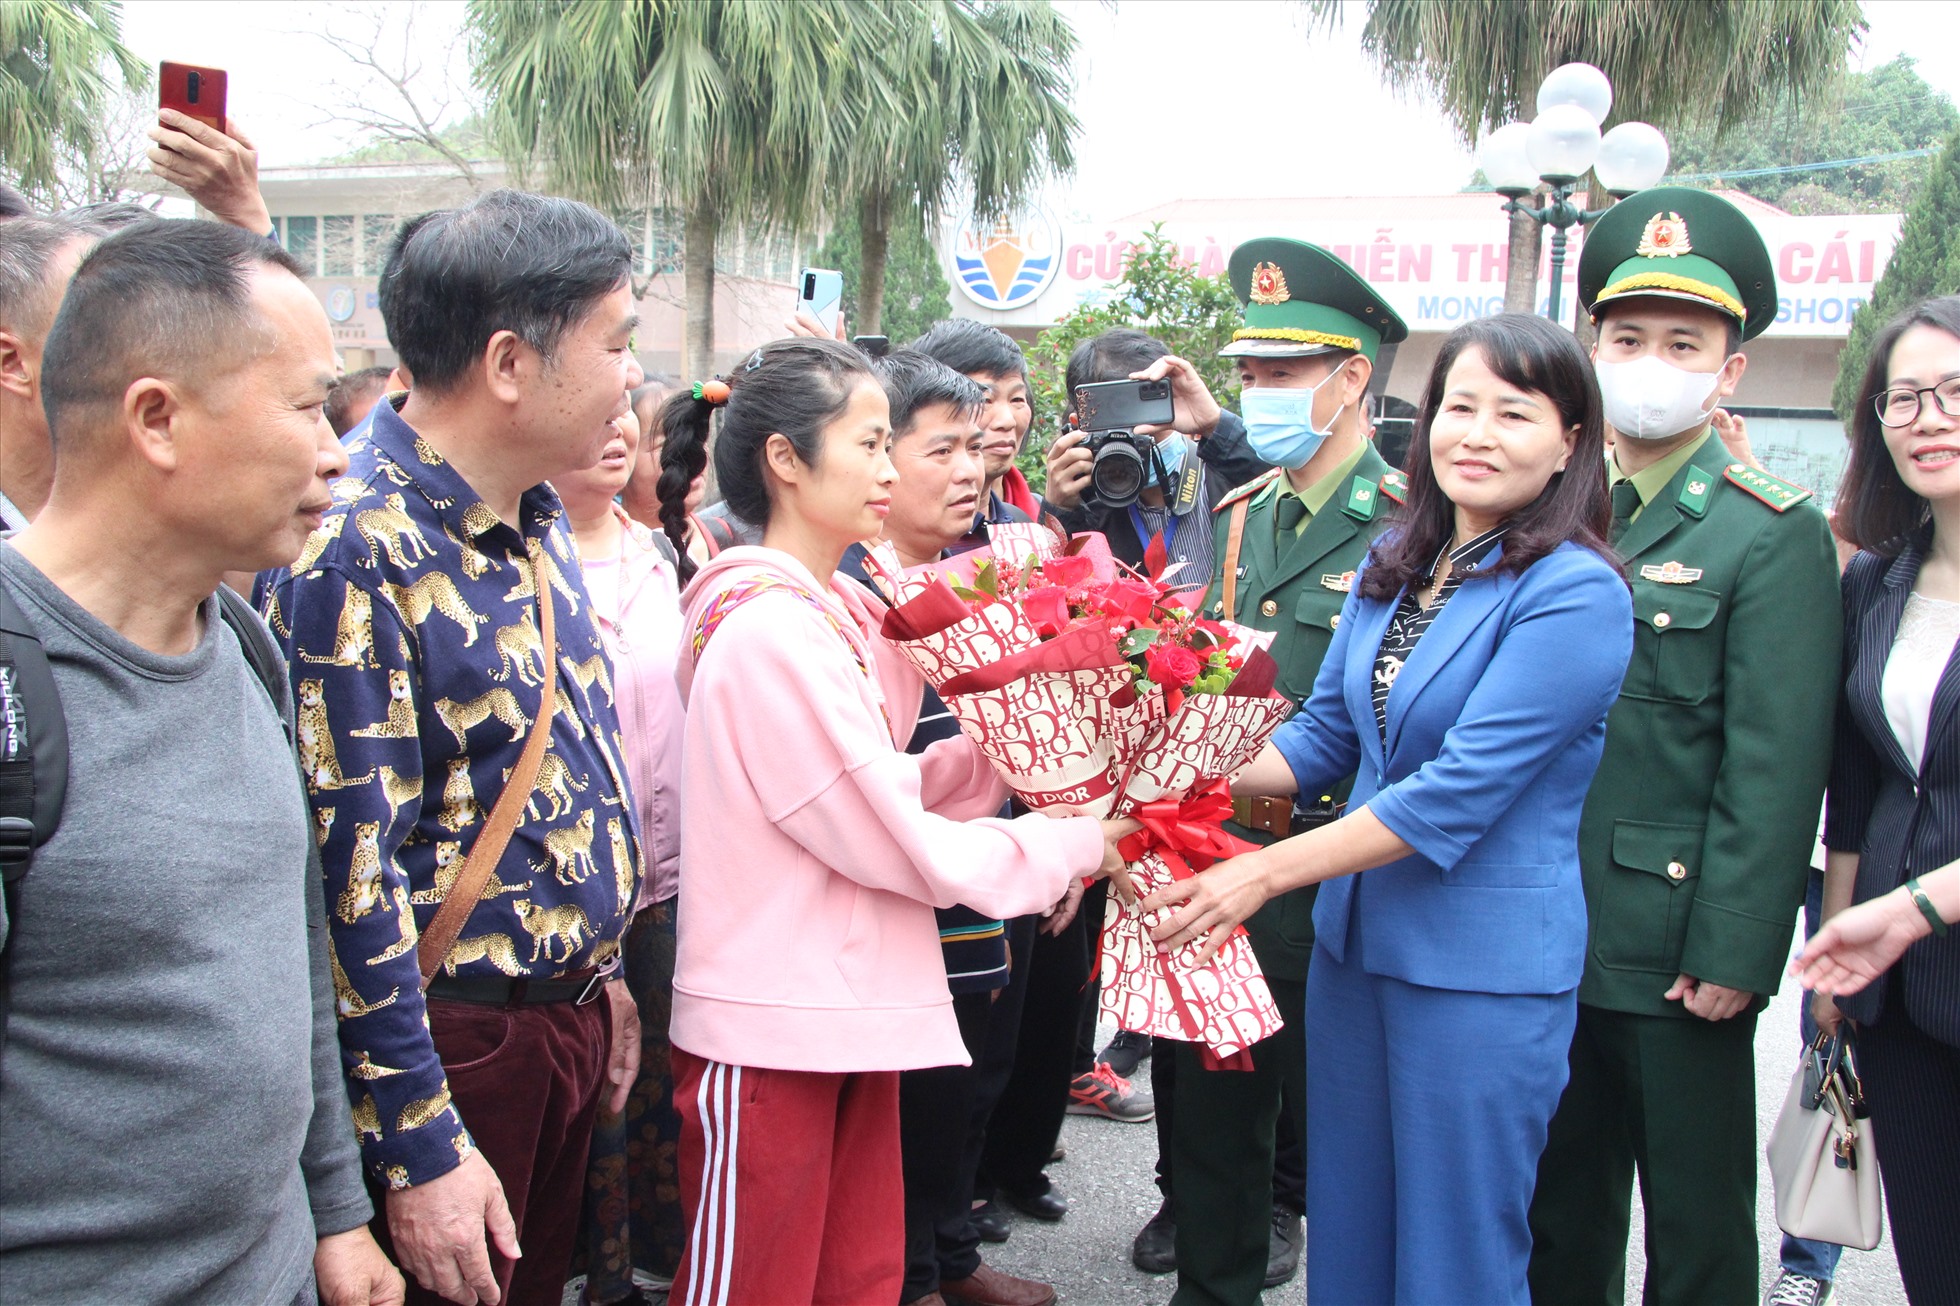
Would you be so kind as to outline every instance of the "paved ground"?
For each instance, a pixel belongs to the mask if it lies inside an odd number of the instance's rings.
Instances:
[[[1001,1269],[1056,1283],[1063,1301],[1083,1306],[1159,1306],[1170,1298],[1174,1279],[1144,1274],[1130,1266],[1129,1245],[1136,1231],[1157,1208],[1158,1194],[1151,1180],[1156,1140],[1152,1126],[1071,1116],[1062,1136],[1068,1157],[1049,1171],[1071,1202],[1071,1213],[1059,1224],[1047,1225],[1017,1216],[1010,1242],[986,1250],[989,1262]],[[1757,1044],[1759,1140],[1766,1138],[1780,1108],[1799,1051],[1796,996],[1780,994],[1760,1020]],[[1871,1253],[1847,1251],[1841,1263],[1833,1302],[1843,1306],[1904,1306],[1905,1300],[1888,1242]],[[1765,1167],[1759,1202],[1760,1245],[1765,1287],[1775,1272],[1781,1234],[1775,1223]],[[1634,1234],[1630,1240],[1627,1300],[1640,1301],[1644,1259],[1637,1201]],[[1264,1295],[1265,1303],[1298,1306],[1305,1298],[1304,1275]]]
[[[1016,1216],[1010,1241],[984,1249],[989,1263],[1008,1272],[1044,1279],[1058,1286],[1061,1300],[1074,1306],[1160,1306],[1170,1298],[1175,1279],[1141,1273],[1129,1263],[1130,1240],[1159,1205],[1151,1175],[1156,1153],[1154,1127],[1071,1115],[1062,1134],[1067,1159],[1051,1168],[1053,1179],[1070,1200],[1073,1209],[1061,1223],[1050,1225]],[[1785,992],[1760,1019],[1757,1043],[1759,1141],[1767,1136],[1782,1102],[1799,1050],[1796,994]],[[1889,1243],[1870,1253],[1848,1251],[1841,1262],[1833,1302],[1840,1306],[1906,1306]],[[1758,1220],[1764,1284],[1774,1275],[1781,1235],[1774,1221],[1766,1168],[1759,1194]],[[1627,1300],[1639,1302],[1645,1264],[1637,1200],[1629,1252]],[[1297,1306],[1305,1299],[1304,1274],[1264,1295],[1264,1303]]]

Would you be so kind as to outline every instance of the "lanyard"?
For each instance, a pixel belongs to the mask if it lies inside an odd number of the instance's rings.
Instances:
[[[1196,501],[1202,469],[1193,463],[1187,454],[1187,463],[1181,474],[1175,495],[1167,495],[1165,504],[1166,524],[1161,536],[1167,561],[1177,563],[1186,559],[1173,552],[1173,545],[1178,531],[1184,520],[1199,515],[1191,510]],[[1140,544],[1147,550],[1152,539],[1157,537],[1150,532],[1136,503],[1132,502],[1128,508],[1130,519]]]
[[[1131,521],[1139,541],[1147,551],[1151,541],[1161,535],[1167,561],[1175,562],[1184,560],[1173,552],[1173,542],[1181,521],[1175,514],[1170,512],[1170,504],[1165,505],[1166,523],[1163,531],[1159,533],[1150,531],[1139,508],[1133,502],[1128,509]]]

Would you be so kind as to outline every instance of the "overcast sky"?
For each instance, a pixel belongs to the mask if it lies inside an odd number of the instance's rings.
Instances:
[[[1337,32],[1310,31],[1301,6],[1286,0],[1062,0],[1080,35],[1076,108],[1084,124],[1077,173],[1054,205],[1065,219],[1104,220],[1178,198],[1424,194],[1459,190],[1475,165],[1432,108],[1394,96],[1359,52],[1362,7],[1350,1],[1347,20]],[[384,55],[395,59],[405,4],[238,4],[228,0],[131,0],[124,9],[125,39],[140,56],[225,67],[230,73],[229,110],[256,142],[264,165],[309,163],[361,143],[346,125],[330,121],[332,106],[390,93],[311,34],[328,28],[370,39],[377,11],[385,15]],[[1874,67],[1904,51],[1925,52],[1919,74],[1960,102],[1960,64],[1946,55],[1960,45],[1960,6],[1899,0],[1866,0],[1871,32],[1853,66]],[[462,0],[415,0],[415,54],[430,103],[464,104],[466,63],[459,39]]]

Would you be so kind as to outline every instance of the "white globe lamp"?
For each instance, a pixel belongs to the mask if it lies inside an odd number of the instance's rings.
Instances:
[[[1611,83],[1602,70],[1588,63],[1572,62],[1553,69],[1542,82],[1537,95],[1536,107],[1540,115],[1557,106],[1572,105],[1583,109],[1597,126],[1603,123],[1610,110],[1613,98]]]
[[[1530,125],[1520,122],[1511,122],[1490,133],[1483,141],[1479,151],[1479,166],[1494,189],[1507,197],[1520,197],[1532,191],[1539,184],[1539,173],[1532,161],[1528,145]]]
[[[1569,185],[1581,177],[1593,166],[1601,144],[1599,126],[1586,108],[1573,104],[1560,104],[1541,111],[1528,129],[1527,147],[1531,165],[1544,180],[1554,185]]]
[[[1624,122],[1609,130],[1601,140],[1594,169],[1599,184],[1617,199],[1657,184],[1666,173],[1670,157],[1669,147],[1663,134],[1651,125],[1639,122]]]

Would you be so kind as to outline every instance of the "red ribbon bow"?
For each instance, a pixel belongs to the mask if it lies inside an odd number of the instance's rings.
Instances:
[[[1227,781],[1219,779],[1182,800],[1163,799],[1148,803],[1130,813],[1144,828],[1120,840],[1118,848],[1126,862],[1134,862],[1153,851],[1163,860],[1175,881],[1188,878],[1221,860],[1254,850],[1256,845],[1228,834],[1221,825],[1233,812]],[[1190,1009],[1170,971],[1170,952],[1157,951],[1159,970],[1191,1042],[1202,1043],[1203,1021]],[[1254,1065],[1249,1048],[1221,1058],[1208,1046],[1200,1046],[1200,1060],[1206,1069],[1250,1071]],[[1234,936],[1243,934],[1243,927],[1234,927]]]
[[[1232,816],[1233,807],[1226,781],[1217,780],[1183,800],[1163,799],[1147,803],[1129,814],[1145,827],[1121,840],[1119,850],[1127,861],[1135,861],[1151,850],[1162,855],[1177,879],[1187,878],[1194,872],[1205,870],[1217,861],[1251,851],[1257,846],[1226,833],[1221,824]]]

